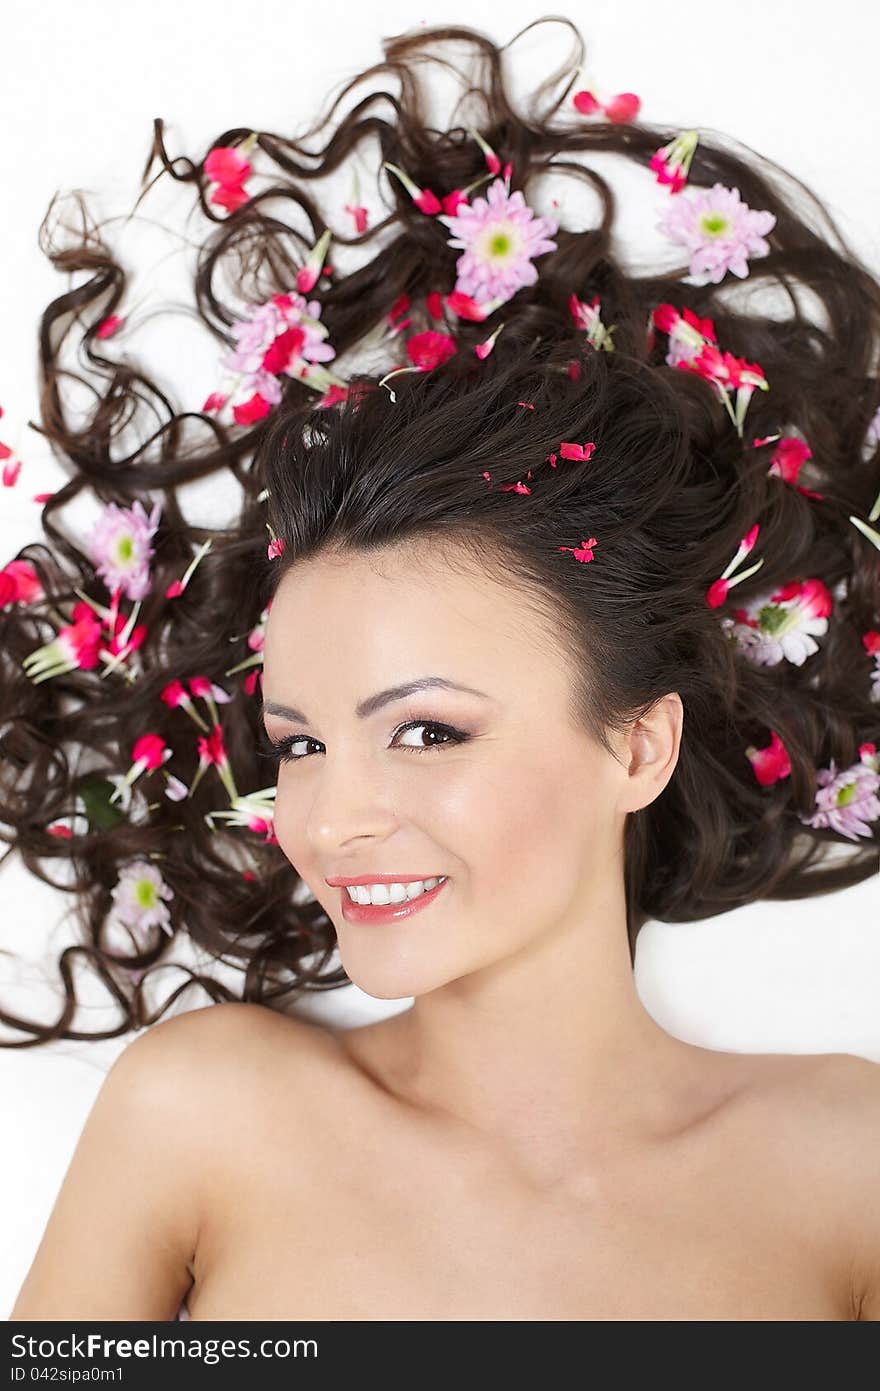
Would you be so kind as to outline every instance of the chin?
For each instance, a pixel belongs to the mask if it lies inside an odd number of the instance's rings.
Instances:
[[[389,1000],[412,998],[427,994],[461,975],[461,971],[441,971],[437,962],[431,960],[430,946],[425,946],[421,959],[408,960],[400,954],[399,946],[392,958],[383,950],[380,942],[376,942],[375,950],[371,951],[369,944],[359,943],[356,951],[351,950],[351,943],[345,944],[338,939],[340,961],[350,981],[364,993],[376,999]]]

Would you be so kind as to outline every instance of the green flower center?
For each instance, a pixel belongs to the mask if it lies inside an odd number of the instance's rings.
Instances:
[[[157,899],[157,893],[155,884],[149,879],[143,878],[136,881],[135,896],[139,905],[143,908],[147,909],[152,908],[156,905]]]
[[[511,248],[511,240],[509,234],[503,231],[499,231],[493,235],[489,243],[490,251],[493,256],[503,256],[508,254]]]
[[[127,535],[120,538],[117,548],[118,559],[127,561],[132,558],[134,548],[131,536]]]
[[[844,787],[838,792],[836,800],[836,805],[840,807],[849,805],[855,798],[857,787],[857,783],[853,782]]]
[[[766,604],[759,611],[759,625],[766,633],[776,633],[788,623],[791,617],[791,612],[775,604]]]
[[[700,223],[702,228],[708,236],[718,236],[729,228],[729,221],[723,214],[716,212],[704,214],[701,218]]]

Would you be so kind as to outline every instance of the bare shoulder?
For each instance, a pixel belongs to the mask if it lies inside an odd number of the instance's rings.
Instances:
[[[132,1053],[138,1049],[145,1070],[149,1067],[150,1056],[201,1080],[203,1092],[208,1093],[212,1084],[243,1083],[236,1096],[244,1103],[261,1078],[269,1082],[277,1068],[300,1058],[312,1059],[327,1051],[331,1039],[328,1032],[303,1020],[280,1013],[260,1004],[234,1001],[221,1003],[186,1012],[160,1021],[143,1033],[126,1051]]]
[[[247,1099],[253,1088],[242,1084],[244,1063],[267,1055],[259,1040],[262,1015],[252,1006],[239,1013],[220,1005],[171,1017],[147,1028],[125,1046],[110,1067],[88,1115],[11,1316],[16,1319],[169,1319],[191,1283],[201,1232],[224,1181],[224,1137],[239,1128],[235,1092]]]
[[[804,1211],[818,1234],[830,1233],[850,1292],[854,1320],[880,1320],[880,1169],[876,1160],[880,1149],[880,1064],[858,1055],[846,1053],[757,1055],[746,1093],[751,1113],[760,1122],[771,1151],[774,1145],[781,1162],[776,1171],[786,1173],[794,1193],[810,1204]]]

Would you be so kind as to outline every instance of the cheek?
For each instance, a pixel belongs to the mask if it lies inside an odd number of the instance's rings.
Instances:
[[[463,858],[472,864],[474,872],[504,875],[508,893],[533,905],[539,901],[547,907],[566,900],[576,885],[597,816],[593,789],[585,769],[563,749],[548,752],[534,748],[520,760],[501,769],[495,767],[480,789],[478,812],[471,822],[472,834],[463,850]]]

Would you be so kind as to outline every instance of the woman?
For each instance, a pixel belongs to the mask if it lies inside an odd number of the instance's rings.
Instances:
[[[78,869],[89,959],[135,1026],[152,1025],[118,1057],[94,1106],[11,1318],[171,1318],[181,1302],[198,1319],[874,1319],[880,1317],[880,1209],[873,1159],[880,1136],[877,1067],[853,1055],[741,1055],[696,1047],[666,1033],[643,1008],[632,982],[636,935],[647,918],[692,922],[756,900],[827,892],[877,873],[880,605],[880,389],[873,364],[880,328],[880,282],[847,250],[836,252],[797,216],[765,173],[697,136],[638,125],[624,97],[597,122],[594,96],[576,93],[577,122],[552,123],[565,97],[519,118],[507,100],[498,48],[470,30],[435,29],[385,42],[386,67],[404,80],[393,126],[354,109],[315,170],[292,161],[302,146],[261,134],[260,149],[284,156],[285,192],[310,212],[316,236],[301,265],[234,326],[229,378],[202,408],[219,444],[184,453],[172,415],[167,454],[124,471],[109,456],[110,401],[81,446],[56,407],[50,425],[87,480],[113,495],[84,555],[45,523],[80,582],[31,552],[32,590],[3,610],[5,648],[24,659],[2,679],[20,717],[3,736],[9,783],[2,812],[29,856],[66,855]],[[586,234],[539,215],[520,190],[553,152],[593,148],[625,151],[668,188],[667,236],[690,249],[688,264],[664,276],[627,277],[610,255],[611,195],[595,173],[607,219]],[[328,270],[325,220],[297,183],[332,167],[375,130],[398,206],[378,227],[353,193],[357,245],[398,220],[405,230],[347,277]],[[242,1003],[210,976],[194,976],[225,1004],[156,1021],[143,989],[170,936],[185,931],[197,946],[246,965]],[[415,57],[450,38],[470,40],[482,56],[486,117],[441,135],[424,127]],[[210,290],[212,264],[259,230],[271,266],[281,227],[249,196],[241,153],[228,144],[191,171],[200,188],[214,176],[229,223],[199,274],[200,305],[225,321]],[[353,981],[376,999],[415,998],[403,1013],[348,1032],[306,1023],[273,1001]],[[796,276],[821,298],[829,323],[753,317],[728,302],[731,278]],[[239,526],[215,532],[187,523],[175,501],[177,484],[229,464],[246,491]],[[383,322],[405,351],[343,377],[339,358]],[[74,737],[101,754],[103,778],[55,768]],[[105,275],[76,292],[85,306],[121,275],[109,251],[88,246]],[[74,985],[66,961],[67,1011],[51,1029],[0,1014],[40,1038],[70,1036]],[[33,653],[48,596],[73,631]],[[116,389],[134,393],[132,368],[115,366]],[[817,872],[833,843],[854,853]]]

